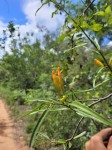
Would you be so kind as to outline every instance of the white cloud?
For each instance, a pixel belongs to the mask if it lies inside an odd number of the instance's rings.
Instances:
[[[40,0],[24,0],[23,4],[22,5],[23,13],[25,14],[26,18],[26,22],[25,24],[19,25],[15,24],[15,27],[19,27],[19,31],[22,38],[24,38],[25,37],[27,32],[30,33],[34,33],[34,36],[30,38],[32,43],[35,42],[36,38],[41,40],[42,41],[43,36],[46,32],[47,31],[41,32],[39,28],[44,27],[51,32],[57,32],[57,28],[61,26],[64,22],[65,17],[63,13],[63,15],[58,15],[60,14],[54,15],[53,19],[51,16],[53,11],[55,11],[55,8],[51,3],[50,7],[47,5],[43,6],[35,16],[36,9],[37,10],[41,5],[41,4]],[[4,19],[0,18],[0,34],[2,37],[3,33],[3,29],[4,30],[6,29],[8,24],[7,24],[2,21]],[[10,48],[9,46],[11,42],[10,38],[9,40],[8,38],[5,44],[5,50],[9,52],[10,52]],[[18,37],[16,33],[15,38],[18,39]],[[0,51],[0,55],[2,55],[2,51]],[[15,32],[17,33],[19,32]]]
[[[25,24],[21,25],[17,25],[15,26],[20,28],[19,29],[21,36],[22,37],[26,36],[26,32],[30,33],[34,33],[34,35],[35,36],[31,37],[31,42],[33,42],[37,39],[36,38],[40,40],[41,42],[43,37],[43,35],[47,32],[45,31],[41,32],[40,29],[44,27],[50,32],[54,32],[56,31],[57,33],[57,28],[61,26],[64,22],[65,16],[63,15],[54,15],[53,19],[51,16],[53,11],[55,11],[55,9],[53,5],[50,5],[50,7],[46,5],[42,7],[36,15],[35,14],[36,10],[42,5],[40,1],[41,0],[25,0],[23,4],[22,10],[23,8],[23,13],[24,13],[26,17],[26,21],[27,20]]]
[[[3,36],[3,30],[5,30],[7,26],[7,24],[3,23],[0,19],[0,38],[4,37]],[[0,47],[0,58],[3,56],[4,52],[4,50]],[[0,44],[1,46],[2,41],[0,39]]]
[[[110,41],[107,45],[108,48],[112,48],[112,41]]]
[[[7,24],[3,23],[0,19],[0,38],[3,34],[3,30],[5,30],[7,26]]]
[[[29,23],[33,25],[35,25],[36,28],[37,25],[41,26],[45,26],[50,32],[51,30],[51,32],[56,30],[57,28],[58,27],[64,23],[64,17],[65,19],[64,15],[58,15],[60,14],[55,15],[52,19],[51,16],[53,11],[55,11],[55,9],[53,5],[51,3],[50,8],[48,5],[44,5],[39,11],[35,16],[35,14],[36,10],[42,5],[40,1],[41,0],[26,0],[23,7],[23,10],[26,16],[26,18],[28,22]]]

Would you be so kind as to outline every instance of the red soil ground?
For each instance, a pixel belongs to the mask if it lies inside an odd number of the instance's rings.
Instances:
[[[20,135],[19,132],[17,124],[10,116],[9,114],[10,114],[9,110],[7,106],[4,102],[4,101],[0,99],[0,150],[31,150],[27,145],[26,143]]]

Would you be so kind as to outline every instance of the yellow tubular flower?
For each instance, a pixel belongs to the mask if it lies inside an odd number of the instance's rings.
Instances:
[[[60,92],[60,88],[59,79],[55,72],[56,71],[52,71],[52,76],[54,84],[59,96],[61,96]]]
[[[64,86],[62,76],[61,71],[59,66],[57,70],[58,74],[60,87],[62,91],[63,93],[64,91]]]
[[[94,59],[95,63],[102,67],[104,67],[104,64],[100,61],[98,59]]]

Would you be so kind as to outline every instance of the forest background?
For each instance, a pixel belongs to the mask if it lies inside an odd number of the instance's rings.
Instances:
[[[13,22],[9,22],[6,30],[3,30],[3,34],[0,39],[1,43],[1,51],[3,55],[0,59],[0,96],[4,98],[11,107],[13,116],[22,120],[22,126],[26,134],[27,133],[26,137],[31,146],[36,150],[52,149],[63,150],[83,150],[85,142],[96,132],[105,127],[112,126],[112,122],[111,117],[112,111],[111,107],[112,103],[112,48],[105,45],[112,40],[112,4],[110,0],[94,1],[86,0],[82,0],[75,3],[69,0],[41,0],[42,6],[36,10],[35,15],[46,5],[50,6],[55,5],[55,11],[53,12],[51,18],[58,14],[65,15],[65,22],[61,28],[51,34],[45,27],[39,27],[42,32],[46,29],[46,33],[41,42],[38,38],[34,43],[31,43],[30,38],[34,36],[34,33],[26,33],[26,37],[22,38],[18,28],[17,29]],[[11,40],[10,49],[10,53],[5,50],[4,44],[8,38]],[[18,35],[18,39],[14,38]]]

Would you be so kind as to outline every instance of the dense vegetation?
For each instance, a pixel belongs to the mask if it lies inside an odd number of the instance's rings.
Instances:
[[[92,134],[105,127],[112,126],[112,122],[111,118],[112,112],[111,108],[112,104],[112,49],[105,46],[105,40],[111,41],[112,37],[111,35],[112,31],[112,4],[109,0],[95,1],[96,0],[90,1],[91,0],[80,1],[74,4],[72,1],[64,0],[42,0],[42,6],[55,4],[56,11],[52,13],[52,17],[58,13],[65,13],[65,22],[59,35],[47,33],[43,38],[44,47],[43,49],[38,39],[33,45],[29,42],[29,33],[27,33],[25,38],[21,40],[21,36],[18,30],[18,40],[15,39],[15,33],[16,29],[12,21],[10,22],[5,32],[3,31],[4,35],[1,39],[1,50],[4,51],[4,43],[7,38],[10,38],[12,42],[10,47],[11,51],[10,53],[5,52],[3,56],[0,60],[0,95],[6,99],[8,103],[12,106],[22,105],[26,111],[17,109],[19,113],[15,114],[30,118],[25,131],[31,136],[30,141],[30,145],[36,149],[41,150],[47,149],[50,150],[51,146],[58,149],[83,150],[85,142],[90,138]],[[42,8],[37,8],[37,13]],[[7,30],[9,34],[7,34]]]

